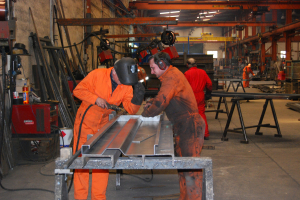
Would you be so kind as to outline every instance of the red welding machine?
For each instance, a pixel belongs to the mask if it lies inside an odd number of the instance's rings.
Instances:
[[[58,126],[58,105],[51,104],[47,104],[41,103],[43,104],[35,104],[17,105],[13,105],[12,116],[12,133],[15,134],[50,134],[51,132],[51,125]]]

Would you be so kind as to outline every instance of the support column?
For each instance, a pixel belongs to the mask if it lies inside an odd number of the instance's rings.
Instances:
[[[261,46],[261,57],[262,67],[265,62],[265,43],[266,42],[262,41]]]
[[[263,13],[261,17],[261,22],[265,22],[265,13]],[[261,26],[261,33],[264,33],[265,31],[265,26]]]
[[[272,42],[272,61],[277,61],[277,41],[275,37],[273,36],[274,37],[270,37],[270,39]]]
[[[286,24],[288,24],[292,23],[292,11],[293,10],[289,9],[287,10],[286,11]]]
[[[291,37],[289,36],[289,32],[284,32],[284,36],[286,44],[285,47],[286,45],[286,60],[291,60]],[[290,67],[290,63],[286,63],[288,67],[289,65]]]
[[[256,34],[256,26],[252,26],[252,36],[255,36]],[[256,16],[252,14],[252,21],[255,22],[256,22]]]

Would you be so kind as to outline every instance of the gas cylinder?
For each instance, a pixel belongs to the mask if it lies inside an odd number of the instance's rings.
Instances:
[[[23,104],[29,104],[29,98],[28,94],[29,90],[25,82],[24,85],[22,89],[23,95]]]

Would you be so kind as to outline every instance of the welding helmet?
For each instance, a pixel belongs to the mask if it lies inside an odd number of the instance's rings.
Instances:
[[[125,85],[136,85],[134,84],[138,83],[138,67],[136,63],[133,58],[127,57],[123,57],[123,58],[119,60],[114,64],[114,68],[116,72],[120,82]]]

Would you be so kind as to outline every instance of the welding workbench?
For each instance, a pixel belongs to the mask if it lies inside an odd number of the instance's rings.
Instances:
[[[224,141],[228,141],[227,134],[227,132],[232,132],[243,133],[244,138],[245,139],[240,142],[245,143],[249,143],[246,132],[247,127],[248,128],[257,128],[255,134],[256,135],[261,135],[264,133],[260,132],[260,127],[272,128],[276,128],[278,133],[273,136],[278,137],[282,137],[282,136],[279,125],[273,101],[273,99],[289,99],[287,100],[295,99],[299,99],[300,95],[298,94],[276,94],[254,93],[247,93],[227,92],[223,92],[213,91],[212,94],[213,97],[222,97],[224,98],[229,97],[233,98],[231,100],[232,104],[228,117],[226,125],[221,140]],[[242,100],[259,100],[261,99],[265,99],[265,101],[261,115],[259,120],[258,125],[256,125],[245,127],[241,109],[240,102]],[[238,111],[241,127],[242,128],[229,129],[229,125],[230,125],[235,106],[236,106]],[[269,103],[271,107],[275,125],[266,124],[262,124],[265,115],[266,109]]]
[[[81,149],[69,158],[63,158],[63,155],[56,160],[55,177],[55,200],[64,200],[68,199],[66,176],[71,173],[70,169],[116,169],[114,170],[130,169],[134,170],[139,169],[203,169],[203,190],[202,192],[204,199],[213,200],[213,187],[212,164],[212,159],[203,157],[174,157],[173,132],[171,122],[165,119],[166,118],[163,114],[152,118],[145,118],[139,115],[110,115],[110,121],[95,134],[89,137],[86,143],[82,145]],[[120,188],[120,174],[116,175],[116,187]],[[122,153],[124,156],[120,157]]]

